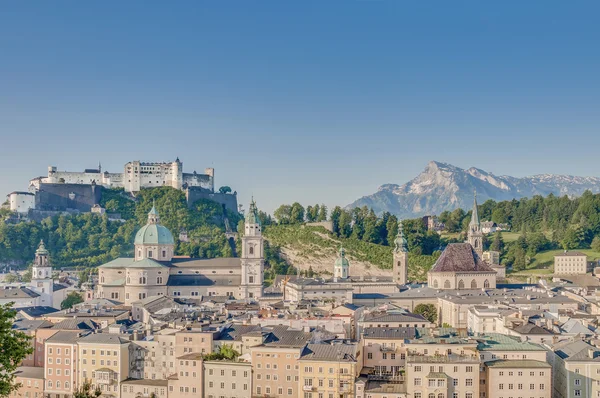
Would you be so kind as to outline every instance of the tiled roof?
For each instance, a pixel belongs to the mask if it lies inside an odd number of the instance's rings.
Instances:
[[[94,322],[90,320],[83,319],[67,319],[57,323],[52,326],[53,329],[68,330],[92,330],[96,329],[98,325]]]
[[[555,257],[562,257],[579,256],[587,256],[585,253],[573,251],[567,251],[556,254],[555,253]]]
[[[24,378],[43,379],[44,377],[44,367],[29,367],[21,366],[23,367],[18,367],[15,372],[15,376]]]
[[[264,328],[264,331],[268,332],[268,336],[266,338],[265,345],[269,346],[288,347],[302,347],[311,339],[312,333],[296,329],[292,329],[287,326],[274,326],[269,328]]]
[[[452,272],[496,272],[482,260],[469,243],[452,243],[447,246],[432,268],[429,272],[437,273]]]
[[[553,334],[549,331],[543,328],[531,323],[527,323],[525,324],[517,327],[513,329],[515,332],[522,334],[526,334],[531,335],[536,334],[551,335]]]
[[[600,349],[597,348],[581,340],[570,342],[560,343],[553,347],[553,348],[558,356],[566,361],[589,361],[600,362]]]
[[[89,333],[90,332],[67,331],[59,331],[45,341],[51,343],[74,343]]]
[[[94,333],[82,338],[79,343],[94,344],[126,344],[130,342],[128,336],[106,333]]]
[[[394,328],[376,327],[370,328],[363,328],[363,338],[368,339],[413,339],[417,337],[417,329],[413,327],[400,327]]]
[[[232,325],[228,327],[223,328],[217,340],[240,341],[242,336],[248,334],[252,332],[261,332],[261,327],[257,325],[243,325],[235,324],[237,325]]]
[[[485,361],[485,365],[489,367],[500,368],[549,368],[552,366],[546,362],[540,361],[530,360],[524,359],[526,360],[497,360],[486,362]]]
[[[36,298],[40,296],[39,294],[28,288],[22,287],[17,288],[0,289],[0,299],[9,299],[30,298]]]
[[[24,331],[29,330],[34,330],[42,328],[48,328],[52,327],[52,323],[44,320],[33,320],[21,319],[15,321],[12,326],[13,329]]]
[[[156,379],[128,379],[121,382],[121,383],[125,385],[140,385],[145,386],[166,387],[168,384],[168,380]]]
[[[211,269],[223,267],[228,268],[236,268],[241,267],[241,258],[219,258],[207,259],[185,258],[173,258],[171,262],[171,266],[181,268],[202,268]]]
[[[207,276],[200,274],[195,275],[170,275],[168,281],[167,285],[170,286],[237,286],[241,283],[241,275],[215,275]]]
[[[424,322],[428,323],[430,322],[421,315],[409,313],[401,314],[381,313],[370,313],[364,315],[364,322]]]
[[[302,353],[300,360],[334,361],[339,362],[356,362],[359,349],[358,343],[342,343],[340,344],[307,344]]]

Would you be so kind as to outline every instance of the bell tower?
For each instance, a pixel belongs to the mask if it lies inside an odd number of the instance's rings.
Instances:
[[[40,295],[38,298],[38,306],[48,306],[53,307],[53,288],[52,269],[49,260],[49,253],[44,244],[43,240],[41,240],[37,250],[36,249],[34,262],[32,268],[31,289]]]
[[[257,212],[256,204],[252,198],[249,210],[245,217],[244,235],[241,239],[242,244],[241,271],[240,298],[245,299],[262,297],[263,293],[264,253],[264,243],[262,235],[261,227]]]
[[[408,280],[408,255],[407,242],[403,234],[403,226],[401,221],[399,221],[398,226],[398,232],[396,237],[394,241],[395,247],[393,253],[393,278],[394,282],[398,285],[405,285]]]
[[[475,190],[474,195],[474,201],[471,220],[469,226],[467,239],[477,254],[482,258],[483,250],[483,234],[481,230],[480,223],[478,215],[477,202],[477,194]]]

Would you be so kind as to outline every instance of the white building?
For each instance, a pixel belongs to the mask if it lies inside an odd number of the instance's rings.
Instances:
[[[587,255],[583,253],[579,252],[573,252],[565,251],[565,252],[558,254],[554,256],[554,273],[560,275],[582,275],[587,273],[588,271]]]
[[[126,163],[122,173],[110,173],[102,170],[101,165],[96,169],[87,169],[82,172],[59,171],[56,166],[49,166],[47,177],[36,178],[30,181],[31,185],[39,190],[41,183],[90,184],[94,183],[109,188],[123,188],[128,192],[137,192],[143,188],[148,188],[168,186],[178,189],[182,189],[186,187],[199,187],[214,192],[214,168],[205,169],[204,174],[183,172],[183,164],[178,158],[173,162],[147,162],[133,161]]]
[[[35,194],[28,192],[16,191],[7,195],[10,210],[17,213],[23,214],[27,214],[29,210],[35,208]]]
[[[36,292],[39,296],[37,305],[44,306],[54,307],[53,296],[53,292],[54,282],[52,276],[52,268],[48,259],[48,251],[45,247],[42,240],[37,250],[36,250],[34,263],[32,268],[31,289]]]

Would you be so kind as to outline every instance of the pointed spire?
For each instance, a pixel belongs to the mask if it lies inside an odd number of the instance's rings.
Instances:
[[[153,198],[153,205],[151,209],[148,214],[148,223],[156,223],[156,225],[159,221],[159,215],[157,210],[155,206],[155,201]]]
[[[471,220],[470,225],[475,225],[479,226],[480,224],[477,207],[477,193],[475,189],[474,192],[474,202],[473,207]]]
[[[397,235],[394,241],[395,247],[394,251],[397,253],[400,252],[407,252],[407,241],[403,234],[403,229],[402,220],[398,220],[398,230]]]
[[[345,248],[344,250],[343,245],[344,244],[340,245],[339,254],[340,258],[344,258],[345,256]]]
[[[245,219],[246,223],[251,224],[258,224],[260,223],[258,215],[258,213],[255,201],[253,197],[254,196],[252,196],[248,212],[247,213]]]

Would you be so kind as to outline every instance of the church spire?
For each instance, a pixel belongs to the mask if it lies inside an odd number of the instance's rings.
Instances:
[[[148,214],[148,224],[158,224],[160,220],[158,212],[155,206],[155,200],[153,200],[153,205],[149,213]]]
[[[395,247],[394,252],[398,253],[399,252],[407,252],[407,241],[403,234],[403,227],[402,222],[400,219],[398,222],[398,230],[397,235],[394,241]]]
[[[471,220],[470,225],[475,225],[479,226],[480,224],[477,207],[477,193],[475,189],[474,192],[474,202],[473,207]]]

